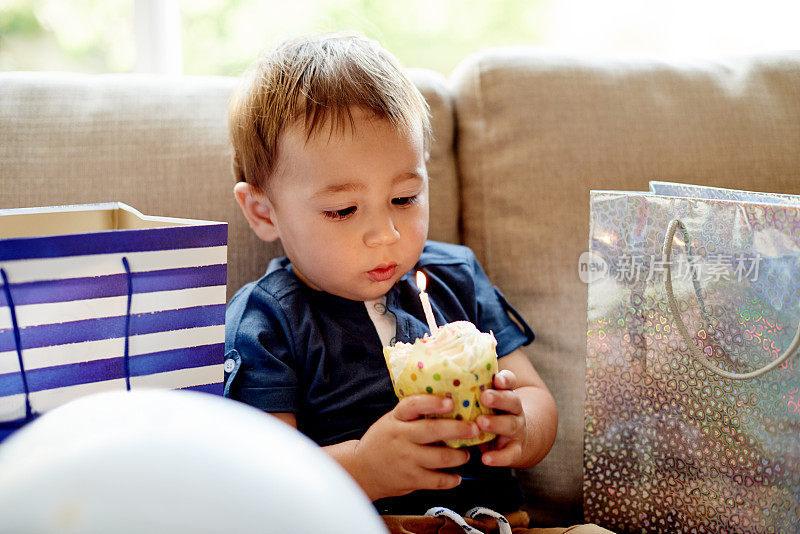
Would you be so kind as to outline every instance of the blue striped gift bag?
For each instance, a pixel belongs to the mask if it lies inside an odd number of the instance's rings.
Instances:
[[[147,216],[122,203],[0,210],[0,426],[0,440],[37,415],[75,398],[94,392],[129,388],[191,389],[216,394],[222,394],[226,289],[227,223]]]

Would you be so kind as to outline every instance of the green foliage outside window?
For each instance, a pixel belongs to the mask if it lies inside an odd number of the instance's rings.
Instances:
[[[94,72],[125,72],[134,70],[135,58],[133,34],[133,0],[0,0],[0,70],[48,70]]]
[[[542,35],[541,12],[548,0],[297,0],[180,0],[184,74],[197,75],[238,75],[265,48],[284,37],[315,31],[356,30],[376,39],[396,55],[405,66],[430,68],[446,74],[469,53],[491,46],[540,43]],[[134,1],[129,0],[0,0],[0,70],[64,70],[84,72],[131,72],[135,70]]]

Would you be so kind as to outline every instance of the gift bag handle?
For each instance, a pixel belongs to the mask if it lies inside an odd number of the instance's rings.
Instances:
[[[797,349],[800,344],[800,324],[789,347],[776,359],[759,369],[744,373],[733,373],[720,369],[703,354],[692,340],[680,314],[679,308],[674,295],[672,282],[671,261],[672,246],[676,230],[680,228],[684,236],[684,242],[688,252],[689,237],[685,225],[678,219],[673,219],[668,226],[663,247],[663,257],[666,267],[665,287],[669,308],[681,335],[694,359],[710,371],[725,378],[740,380],[754,378],[762,375],[786,361]],[[700,295],[693,269],[689,261],[692,271],[696,294],[701,305],[701,311],[706,322],[710,323],[704,312],[705,306]]]
[[[127,291],[127,300],[125,326],[125,335],[123,359],[124,369],[126,384],[126,390],[130,391],[131,387],[130,382],[129,351],[130,324],[131,318],[131,310],[133,289],[132,284],[132,275],[129,263],[127,257],[123,256],[122,261],[126,273]]]
[[[7,304],[10,312],[14,339],[20,370],[25,398],[26,421],[33,419],[37,415],[33,411],[30,402],[30,391],[22,355],[21,336],[14,303],[7,274],[5,269],[0,268],[0,273]],[[126,275],[127,296],[125,326],[125,337],[123,359],[124,370],[126,382],[126,390],[130,391],[129,341],[132,299],[133,290],[132,283],[132,275],[128,259],[123,256],[122,262]]]
[[[17,319],[15,307],[11,293],[10,287],[5,269],[0,269],[0,276],[2,277],[4,293],[11,317],[14,341],[19,363],[23,385],[23,389],[25,397],[25,421],[33,419],[34,415],[30,402],[30,393],[22,356],[21,343],[21,337]]]

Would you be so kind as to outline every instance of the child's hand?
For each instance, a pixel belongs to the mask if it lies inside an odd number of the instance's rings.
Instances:
[[[467,451],[435,444],[443,440],[472,438],[478,435],[478,429],[475,423],[450,419],[422,419],[425,414],[448,414],[454,409],[452,400],[432,395],[414,395],[402,399],[395,408],[373,424],[355,446],[354,457],[358,466],[356,478],[372,500],[384,497],[403,495],[419,489],[450,489],[461,483],[459,475],[439,472],[440,469],[455,467],[465,464],[470,457]]]
[[[493,383],[494,389],[487,389],[480,395],[480,402],[483,406],[494,409],[500,413],[493,415],[482,415],[477,418],[476,422],[481,430],[497,434],[497,439],[481,447],[483,453],[482,460],[485,465],[496,466],[515,466],[520,462],[526,449],[528,436],[527,422],[520,397],[514,390],[517,385],[517,378],[511,370],[501,370],[495,375]]]

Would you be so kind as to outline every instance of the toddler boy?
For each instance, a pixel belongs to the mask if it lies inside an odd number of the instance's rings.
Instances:
[[[469,248],[426,240],[428,228],[428,178],[425,165],[432,136],[427,105],[393,56],[372,41],[356,35],[332,34],[285,41],[253,66],[231,104],[230,129],[234,149],[235,197],[255,234],[265,242],[279,239],[287,256],[272,260],[264,277],[243,287],[229,303],[226,318],[226,395],[271,413],[312,438],[353,476],[383,514],[423,514],[431,506],[445,506],[461,513],[474,506],[486,506],[505,513],[518,509],[523,500],[511,468],[528,468],[543,459],[555,440],[557,414],[553,398],[520,348],[533,340],[533,331],[490,283]],[[453,411],[452,401],[427,394],[396,400],[381,348],[396,341],[411,342],[428,331],[413,277],[417,269],[427,274],[429,294],[438,325],[463,319],[496,336],[500,370],[479,401],[497,412],[472,422],[422,417]],[[475,437],[480,429],[499,435],[491,444],[466,450],[444,447],[442,440]]]

